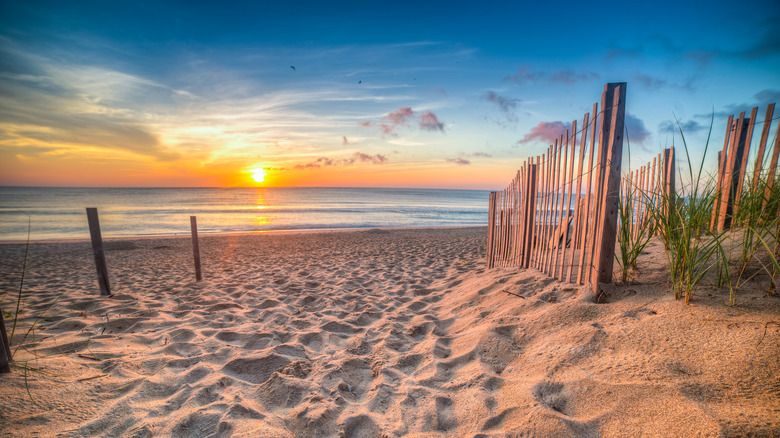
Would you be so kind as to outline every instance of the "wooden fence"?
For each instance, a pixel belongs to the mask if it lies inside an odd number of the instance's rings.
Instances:
[[[732,217],[738,213],[739,204],[742,194],[746,172],[749,152],[757,115],[758,107],[753,107],[749,118],[745,118],[745,112],[740,113],[739,117],[729,116],[726,129],[723,150],[718,152],[718,175],[716,196],[711,217],[710,228],[721,232],[730,227]],[[755,162],[751,187],[754,193],[758,188],[759,182],[763,167],[763,160],[772,122],[773,112],[775,104],[771,103],[767,107]],[[773,186],[780,152],[780,135],[776,134],[765,186],[764,201],[765,206]]]
[[[676,171],[675,164],[676,160],[674,147],[666,149],[651,161],[625,175],[622,180],[621,191],[621,204],[626,209],[631,238],[637,242],[644,231],[655,235],[657,231],[651,222],[653,209],[660,209],[665,212],[675,204],[675,195]],[[665,203],[661,204],[665,199]]]
[[[601,292],[600,283],[611,283],[616,238],[625,113],[626,83],[612,83],[605,85],[601,100],[601,113],[595,103],[592,112],[584,115],[582,129],[578,132],[576,119],[571,128],[548,148],[546,154],[525,160],[513,181],[503,190],[491,193],[489,197],[489,219],[487,247],[487,266],[514,266],[537,269],[561,281],[578,284],[589,282],[598,296]]]

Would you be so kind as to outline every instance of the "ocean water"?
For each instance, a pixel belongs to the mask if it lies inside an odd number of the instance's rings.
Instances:
[[[76,188],[0,187],[0,240],[26,240],[29,226],[31,239],[36,240],[89,237],[85,207],[97,207],[103,237],[190,234],[190,216],[197,216],[199,233],[256,232],[279,230],[326,230],[330,229],[464,226],[486,226],[488,217],[488,191],[471,190],[403,189],[378,188]]]

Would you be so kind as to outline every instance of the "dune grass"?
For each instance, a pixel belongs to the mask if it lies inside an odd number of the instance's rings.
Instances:
[[[727,287],[729,291],[729,305],[735,305],[737,290],[764,272],[771,280],[770,293],[774,292],[775,280],[780,270],[780,188],[769,186],[770,176],[761,174],[756,176],[757,184],[753,185],[753,175],[747,171],[739,200],[730,216],[731,226],[720,232],[710,227],[715,203],[723,195],[722,188],[717,186],[717,175],[707,175],[703,171],[714,123],[713,116],[701,160],[697,163],[692,162],[684,132],[678,123],[685,159],[678,173],[682,182],[685,175],[688,182],[667,192],[658,188],[645,195],[643,200],[650,214],[652,224],[649,230],[642,229],[647,235],[656,234],[664,241],[673,292],[676,299],[684,299],[686,304],[690,302],[696,288],[708,273],[714,272],[717,287]],[[623,269],[622,278],[626,278],[626,264],[631,262],[635,253],[646,245],[645,241],[620,233],[624,241],[615,253]],[[632,196],[629,190],[620,205],[621,229],[630,228]],[[732,200],[736,193],[730,193]]]

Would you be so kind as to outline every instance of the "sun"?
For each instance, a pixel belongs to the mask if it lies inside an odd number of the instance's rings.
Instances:
[[[260,183],[264,181],[266,175],[266,171],[261,168],[257,168],[259,169],[253,169],[251,172],[251,176],[254,181],[258,183]]]

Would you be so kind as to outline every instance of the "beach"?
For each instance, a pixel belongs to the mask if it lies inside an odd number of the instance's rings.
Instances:
[[[84,240],[34,243],[29,247],[16,344],[27,335],[10,374],[0,375],[0,435],[32,437],[127,436],[232,437],[495,437],[780,436],[780,295],[767,293],[769,283],[759,278],[739,290],[736,307],[728,306],[728,290],[705,284],[697,289],[691,305],[673,300],[662,243],[654,239],[637,263],[640,272],[629,283],[611,287],[604,303],[595,303],[590,288],[557,282],[532,269],[505,268],[485,269],[486,227],[378,229],[317,233],[273,233],[201,235],[200,244],[204,280],[196,283],[189,237],[106,239],[106,255],[113,296],[100,297],[90,243]],[[14,311],[25,252],[24,244],[2,244],[0,248],[3,312]]]

